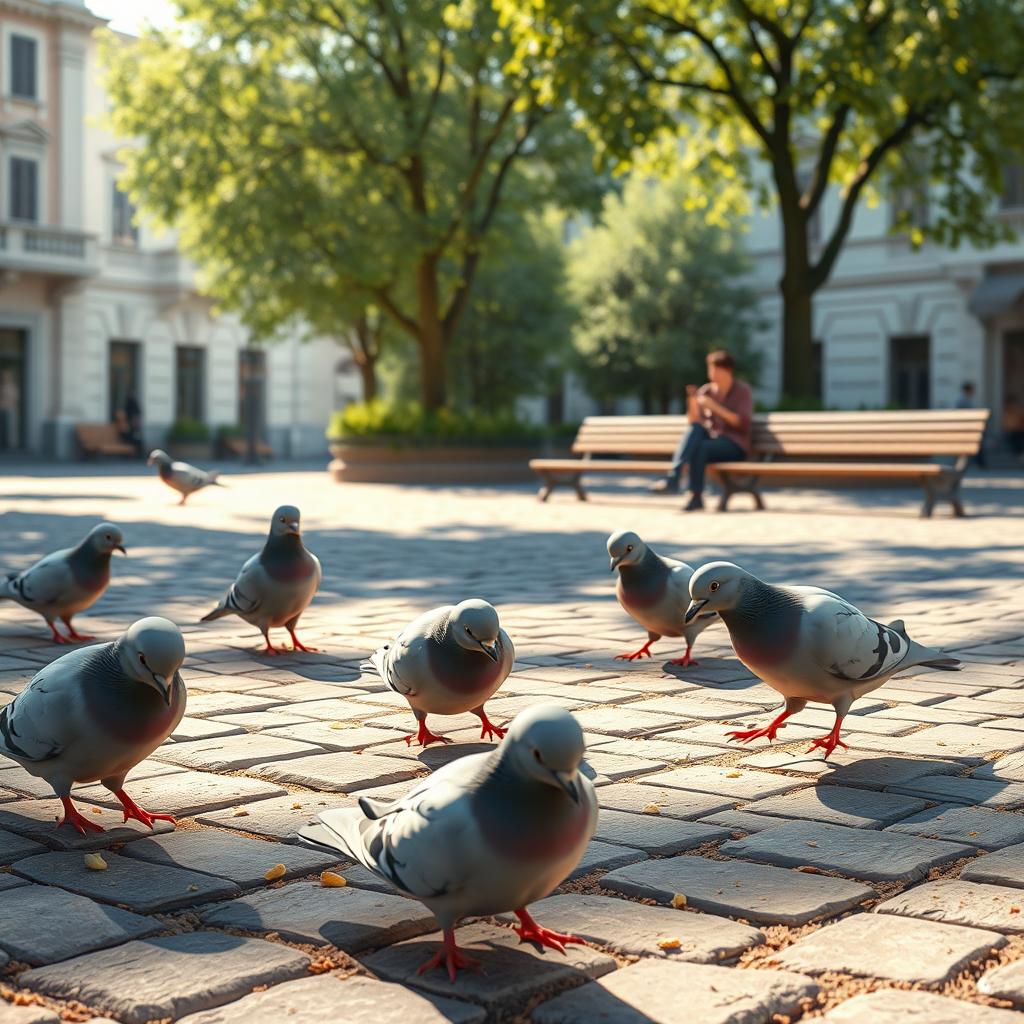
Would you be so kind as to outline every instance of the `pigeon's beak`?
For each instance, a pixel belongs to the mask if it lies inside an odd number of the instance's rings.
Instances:
[[[147,460],[147,466],[151,466],[153,465],[155,460],[151,455]]]
[[[610,561],[610,572],[614,572],[615,570],[620,564],[624,557],[625,556],[621,555],[617,557],[613,557]]]
[[[171,688],[167,681],[165,676],[153,672],[152,677],[158,691],[164,699],[165,703],[169,706],[171,702]]]
[[[576,772],[556,771],[552,770],[552,774],[558,784],[577,805],[580,801],[580,796],[579,789],[576,782]]]
[[[295,523],[287,524],[287,533],[298,536],[300,535],[300,529],[299,524]]]
[[[116,545],[114,550],[120,551],[124,555],[127,557],[127,551],[123,545]]]
[[[494,662],[498,662],[500,657],[497,646],[497,643],[487,644],[482,641],[478,641],[480,647]]]
[[[684,617],[684,623],[690,623],[694,618],[708,602],[709,599],[705,599],[700,601],[692,600],[689,605]]]

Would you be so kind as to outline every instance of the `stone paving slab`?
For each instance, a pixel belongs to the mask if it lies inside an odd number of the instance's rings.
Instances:
[[[397,759],[377,756],[373,754],[359,754],[347,752],[337,752],[254,766],[253,773],[271,781],[297,785],[328,792],[355,791],[412,779],[424,773],[417,763],[408,765]]]
[[[56,825],[63,813],[60,802],[51,800],[23,801],[0,805],[0,827],[42,846],[60,850],[87,851],[105,849],[115,844],[129,842],[152,834],[172,831],[174,826],[167,822],[156,822],[152,829],[136,821],[122,822],[123,814],[115,798],[112,802],[119,808],[114,812],[108,807],[100,807],[76,797],[75,804],[82,813],[105,829],[103,833],[91,832],[84,836],[68,825]],[[109,798],[109,791],[103,790]]]
[[[50,997],[79,1000],[107,1012],[126,1024],[141,1024],[163,1018],[175,1018],[230,1002],[250,992],[257,985],[270,985],[304,975],[310,957],[294,949],[256,939],[213,933],[198,932],[135,941],[58,964],[30,970],[19,977],[19,984]]]
[[[285,880],[315,873],[335,866],[345,858],[305,847],[288,845],[216,832],[186,831],[140,840],[125,847],[122,855],[152,864],[174,866],[228,880],[244,888],[266,885],[265,873],[279,863],[284,865],[286,871],[280,877]]]
[[[184,1017],[179,1024],[245,1024],[286,1021],[290,1024],[318,1024],[337,1019],[342,1006],[345,1024],[482,1024],[486,1015],[481,1007],[431,994],[415,992],[403,986],[360,976],[342,979],[332,974],[286,982],[263,992],[255,992],[230,1005]]]
[[[551,896],[530,906],[530,912],[543,927],[575,935],[625,956],[659,957],[696,963],[715,963],[736,958],[744,951],[764,942],[763,934],[750,926],[709,914],[686,913],[678,910],[640,904],[618,898],[598,895],[562,894]],[[680,939],[679,947],[660,948],[659,940]],[[513,915],[501,915],[511,924],[516,923]]]
[[[724,843],[720,848],[720,853],[783,867],[811,866],[868,881],[912,882],[923,878],[930,868],[974,853],[973,847],[859,828],[798,820],[781,823],[776,829]]]
[[[274,733],[264,732],[217,738],[162,746],[152,755],[161,760],[187,768],[215,772],[229,772],[249,768],[255,765],[303,757],[316,753],[323,748],[282,737]]]
[[[730,838],[731,833],[723,828],[703,823],[666,819],[653,815],[639,815],[627,812],[611,810],[601,810],[595,838],[604,842],[631,847],[654,855],[671,855],[695,848],[705,843]]]
[[[218,810],[197,815],[196,819],[199,823],[225,829],[270,837],[281,842],[291,843],[296,842],[298,829],[314,821],[318,813],[328,809],[355,804],[355,799],[337,793],[323,794],[299,792],[283,796]]]
[[[735,971],[716,966],[664,961],[643,961],[594,982],[572,989],[541,1005],[531,1017],[538,1024],[693,1024],[764,1024],[797,1010],[803,1001],[816,995],[819,987],[807,976],[781,971]]]
[[[245,730],[241,727],[241,723],[229,724],[220,721],[197,718],[185,716],[177,726],[171,737],[175,742],[189,742],[227,736],[243,734]]]
[[[588,752],[614,753],[639,758],[657,758],[669,764],[680,762],[693,763],[718,756],[717,752],[704,746],[663,739],[659,736],[653,737],[612,738],[604,735],[594,743],[588,744]]]
[[[643,780],[648,784],[705,793],[721,797],[731,797],[736,800],[747,801],[784,793],[807,785],[806,781],[754,770],[696,765],[675,769]]]
[[[179,908],[238,894],[239,888],[232,882],[180,868],[154,865],[109,852],[102,854],[108,869],[96,872],[87,868],[81,855],[69,852],[51,852],[19,861],[15,866],[17,873],[36,882],[59,887],[103,902],[125,907],[138,913],[151,913]]]
[[[306,721],[302,723],[272,728],[273,735],[314,745],[328,751],[349,751],[360,750],[369,746],[393,741],[395,735],[391,730],[367,727],[360,727],[347,722]]]
[[[665,761],[645,759],[640,757],[607,753],[601,750],[588,750],[585,763],[591,767],[596,775],[614,781],[645,775],[664,769],[666,765]]]
[[[0,864],[9,865],[20,858],[47,851],[45,846],[23,836],[11,832],[0,830]]]
[[[279,700],[250,694],[230,692],[226,690],[222,692],[208,693],[190,693],[187,705],[188,715],[196,717],[206,717],[221,716],[228,713],[266,710],[281,703]],[[217,669],[223,672],[223,662]]]
[[[317,882],[297,882],[286,886],[257,892],[207,910],[202,917],[203,923],[215,927],[229,927],[257,933],[276,933],[288,940],[302,943],[329,944],[352,953],[421,935],[438,927],[433,915],[420,904],[402,897],[353,887],[325,888]]]
[[[799,792],[755,801],[746,805],[744,809],[757,814],[790,818],[799,818],[858,828],[879,829],[921,811],[928,805],[925,800],[833,785],[803,789]]]
[[[1024,962],[1018,961],[988,971],[979,979],[978,984],[979,991],[990,996],[1011,1001],[1016,1007],[1024,1006]],[[1019,1013],[1014,1016],[1019,1022]],[[1009,1014],[1007,1020],[1009,1024]]]
[[[575,717],[585,731],[591,731],[617,737],[626,737],[646,735],[679,725],[683,716],[672,713],[640,711],[641,705],[622,705],[618,707],[605,707],[575,712]]]
[[[964,880],[1020,888],[1024,888],[1024,844],[1016,844],[979,857],[964,867],[959,876]]]
[[[644,808],[657,808],[656,814],[660,817],[684,819],[703,817],[706,813],[733,808],[735,800],[706,794],[655,786],[644,782],[603,786],[597,792],[600,808],[635,813],[645,813],[645,817],[654,811],[645,812]]]
[[[172,774],[133,782],[126,787],[133,799],[148,810],[172,814],[177,818],[282,795],[287,791],[262,780],[235,775],[223,776],[197,771],[177,771]],[[102,806],[119,807],[117,800],[102,786],[89,786],[80,791],[83,799],[89,799]]]
[[[1024,806],[1024,783],[1020,783],[942,776],[924,776],[912,781],[888,786],[885,791],[917,796],[929,800],[944,803],[955,803],[996,808],[1019,808]]]
[[[735,838],[737,833],[754,834],[770,829],[778,828],[787,822],[783,819],[755,814],[740,810],[728,810],[709,815],[700,819],[704,823],[717,825],[730,830]]]
[[[919,991],[907,991],[895,989],[884,989],[847,1000],[821,1018],[823,1024],[862,1024],[866,1021],[877,1024],[960,1024],[969,1021],[973,1024],[1020,1024],[1019,1015],[1012,1011],[967,1002]]]
[[[1024,752],[1009,754],[990,764],[983,765],[972,772],[972,777],[989,780],[1000,780],[1024,782]]]
[[[0,948],[15,959],[36,966],[56,962],[155,933],[164,927],[159,923],[118,908],[100,905],[85,897],[47,886],[30,884],[0,894]]]
[[[45,1007],[37,1006],[23,1006],[13,1005],[4,1001],[0,1000],[0,1024],[60,1024],[60,1017],[54,1012]]]
[[[760,923],[798,925],[852,908],[875,895],[870,888],[847,880],[809,874],[739,861],[724,861],[695,856],[683,856],[674,858],[651,860],[612,871],[601,879],[602,888],[629,896],[655,900],[658,904],[670,904],[676,894],[685,895],[688,906],[711,913],[743,918]]]
[[[589,844],[577,867],[568,876],[569,880],[581,877],[599,869],[609,871],[645,860],[648,855],[643,851],[594,839]]]
[[[994,930],[1006,934],[1024,934],[1024,893],[1010,888],[955,879],[941,879],[929,882],[897,895],[876,907],[875,912]]]
[[[25,880],[13,874],[0,872],[0,893],[20,886],[30,884]]]
[[[938,725],[906,736],[890,737],[855,734],[849,741],[851,748],[859,750],[873,750],[959,761],[968,764],[979,764],[997,754],[1022,750],[1024,746],[1024,735],[1019,735],[1002,730],[960,725]]]
[[[361,958],[364,966],[384,980],[394,981],[433,993],[464,999],[507,1012],[527,1002],[532,995],[552,985],[576,983],[610,973],[618,966],[613,958],[588,946],[569,945],[564,955],[550,949],[538,950],[534,943],[522,943],[512,930],[485,924],[472,924],[456,930],[458,946],[481,963],[478,971],[459,971],[454,984],[440,968],[419,975],[418,968],[433,956],[441,939],[439,932],[393,945]]]
[[[1024,842],[1024,817],[1013,813],[999,812],[983,809],[943,804],[928,809],[889,827],[891,831],[918,835],[928,838],[941,839],[969,844],[982,849],[994,850]]]
[[[1006,944],[1006,939],[997,932],[888,915],[856,914],[828,926],[800,939],[773,958],[785,968],[814,975],[837,971],[861,977],[875,977],[920,984],[937,985],[949,980],[964,967]]]

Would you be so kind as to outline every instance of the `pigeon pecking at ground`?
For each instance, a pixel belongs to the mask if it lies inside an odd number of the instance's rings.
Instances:
[[[76,810],[70,798],[72,785],[100,782],[122,802],[125,822],[133,818],[151,828],[155,820],[175,821],[172,816],[144,811],[123,791],[125,776],[171,735],[184,714],[187,695],[179,670],[185,656],[185,644],[177,626],[165,618],[149,617],[138,620],[116,641],[70,651],[41,670],[18,696],[0,711],[0,754],[7,755],[31,774],[47,781],[63,804],[65,815],[59,824],[68,823],[84,836],[87,831],[104,832],[103,828]]]
[[[233,614],[261,630],[266,645],[261,653],[276,655],[289,649],[272,647],[269,635],[270,628],[286,627],[296,651],[317,652],[317,648],[305,646],[298,639],[295,632],[299,619],[317,592],[322,576],[319,559],[305,548],[301,536],[299,510],[293,506],[281,506],[273,514],[267,539],[263,549],[245,562],[238,576],[219,605],[200,620],[206,623]]]
[[[607,542],[611,571],[620,570],[616,585],[616,595],[623,609],[648,632],[648,641],[637,651],[618,655],[616,659],[632,661],[650,655],[650,646],[663,636],[683,637],[686,643],[686,652],[682,658],[674,659],[669,663],[683,666],[698,665],[691,657],[692,646],[699,633],[719,620],[717,614],[710,612],[696,616],[692,622],[684,621],[689,601],[689,582],[695,570],[685,563],[660,556],[633,531],[620,531],[611,535]]]
[[[471,712],[479,717],[482,724],[481,739],[502,738],[505,731],[489,721],[484,706],[510,674],[515,655],[511,640],[501,627],[496,609],[484,600],[471,599],[454,606],[443,606],[418,617],[401,632],[394,642],[379,649],[371,655],[370,663],[390,688],[407,699],[418,723],[418,733],[406,737],[407,745],[415,739],[422,747],[434,742],[451,742],[448,738],[431,733],[426,724],[427,714],[450,715]]]
[[[150,454],[147,461],[148,466],[157,465],[159,475],[164,483],[182,495],[179,504],[185,504],[190,495],[208,486],[224,486],[219,480],[219,473],[215,471],[208,472],[181,461],[172,461],[169,455],[161,449],[155,449]]]
[[[434,914],[443,930],[443,947],[419,969],[420,974],[443,964],[454,982],[457,969],[478,966],[456,946],[454,927],[463,917],[515,912],[521,924],[515,929],[521,939],[564,952],[564,944],[582,940],[546,929],[534,922],[526,906],[548,895],[578,865],[597,826],[598,808],[594,788],[579,770],[584,751],[583,731],[570,713],[554,705],[537,705],[516,716],[501,744],[490,752],[469,755],[443,766],[391,805],[361,797],[358,808],[331,809],[318,815],[319,824],[300,829],[300,838],[313,845],[348,855],[407,895],[422,901]]]
[[[11,600],[41,615],[50,627],[54,643],[66,644],[79,641],[92,641],[94,637],[77,633],[71,622],[73,616],[91,606],[105,592],[110,580],[110,561],[114,550],[126,554],[121,529],[109,523],[100,523],[75,547],[53,552],[22,572],[10,574],[0,581],[0,600]],[[68,631],[67,638],[58,632],[54,622],[58,619],[64,623]]]
[[[842,721],[855,699],[882,686],[896,671],[919,665],[954,670],[959,661],[918,643],[908,637],[902,619],[883,626],[831,591],[809,586],[779,586],[768,584],[730,562],[712,562],[700,568],[690,580],[691,601],[687,619],[712,609],[718,612],[729,631],[732,644],[742,664],[785,697],[785,709],[765,728],[729,733],[744,743],[763,736],[771,741],[788,718],[802,710],[808,701],[831,704],[837,713],[835,723],[829,735],[814,739],[808,752],[821,747],[827,757],[837,746],[848,747],[839,738]]]

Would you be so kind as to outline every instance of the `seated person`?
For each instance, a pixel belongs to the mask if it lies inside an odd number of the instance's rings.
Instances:
[[[1024,455],[1024,407],[1013,394],[1006,397],[1002,417],[1002,427],[1006,441],[1015,459],[1019,461]]]
[[[735,361],[731,354],[723,349],[709,353],[706,360],[708,383],[698,389],[693,386],[687,386],[687,413],[691,426],[683,436],[673,458],[672,466],[666,478],[655,484],[652,490],[664,493],[678,492],[680,476],[684,465],[688,465],[690,498],[684,511],[702,510],[705,468],[709,463],[746,460],[750,449],[753,395],[748,385],[734,377]]]

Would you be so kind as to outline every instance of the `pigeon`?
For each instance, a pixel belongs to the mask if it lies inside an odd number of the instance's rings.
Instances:
[[[172,461],[169,455],[161,449],[155,449],[150,454],[147,461],[148,466],[157,465],[160,478],[170,487],[182,494],[179,504],[184,505],[191,494],[211,485],[224,487],[218,478],[219,472],[207,472],[182,461]]]
[[[610,558],[610,571],[620,570],[616,585],[616,595],[622,608],[648,632],[648,640],[638,651],[616,655],[617,660],[632,661],[650,655],[650,646],[663,636],[683,637],[686,643],[684,657],[670,660],[672,665],[693,666],[700,664],[691,657],[692,645],[699,634],[719,619],[716,613],[701,614],[688,624],[683,621],[689,601],[689,582],[695,570],[685,563],[660,556],[632,531],[620,531],[608,537],[607,548]]]
[[[882,686],[896,671],[919,665],[955,671],[960,661],[911,640],[901,619],[883,626],[834,593],[813,586],[777,586],[766,583],[732,563],[719,561],[702,566],[690,580],[691,603],[686,615],[689,620],[708,608],[717,611],[726,625],[736,654],[745,666],[785,698],[785,708],[767,727],[728,734],[746,743],[762,736],[771,741],[788,718],[802,710],[808,701],[831,704],[836,712],[835,726],[827,736],[814,739],[807,752],[822,748],[827,758],[837,746],[848,748],[839,738],[842,721],[856,699]]]
[[[179,670],[185,656],[185,644],[177,626],[163,617],[146,617],[137,621],[116,641],[72,650],[42,669],[13,701],[0,710],[0,751],[33,775],[46,780],[63,804],[65,815],[58,825],[69,824],[82,834],[105,831],[74,808],[70,797],[72,785],[100,782],[123,804],[124,820],[134,819],[151,828],[156,820],[175,822],[173,816],[144,811],[123,790],[125,775],[169,737],[184,715],[187,695]]]
[[[491,915],[514,911],[521,924],[515,929],[522,941],[532,941],[563,952],[565,944],[583,940],[538,926],[526,908],[529,904],[550,894],[578,865],[597,826],[598,807],[593,785],[579,770],[585,748],[581,727],[569,712],[555,705],[536,705],[516,716],[501,744],[490,751],[466,756],[443,766],[392,804],[361,797],[357,806],[320,812],[317,823],[301,829],[298,836],[308,844],[349,856],[408,896],[420,900],[435,916],[443,930],[443,947],[419,969],[419,974],[444,964],[453,982],[458,969],[478,966],[457,947],[453,928],[463,917]]]
[[[316,653],[319,649],[303,645],[296,636],[297,622],[317,592],[321,579],[321,563],[303,544],[300,531],[300,512],[295,506],[278,507],[273,515],[267,540],[262,550],[248,559],[220,604],[200,620],[205,623],[232,614],[259,628],[265,640],[265,647],[261,653],[272,655],[288,652],[288,647],[276,648],[270,642],[269,629],[283,626],[289,631],[295,650]]]
[[[110,581],[110,561],[114,550],[126,554],[121,529],[109,523],[99,523],[76,547],[55,551],[20,573],[12,573],[0,581],[0,600],[12,600],[41,615],[50,627],[53,641],[59,644],[93,641],[94,637],[78,633],[70,622],[73,616],[93,605],[105,591]],[[64,623],[69,635],[64,637],[55,627],[57,618]]]
[[[481,739],[502,738],[506,730],[492,724],[483,707],[509,675],[515,658],[513,643],[500,625],[498,614],[492,605],[480,599],[471,599],[454,606],[444,606],[423,614],[408,625],[391,644],[382,647],[371,655],[370,664],[391,689],[406,698],[418,723],[418,732],[405,737],[408,746],[414,740],[424,748],[432,742],[451,743],[449,738],[432,733],[426,726],[427,714],[453,715],[472,711],[482,722]]]

